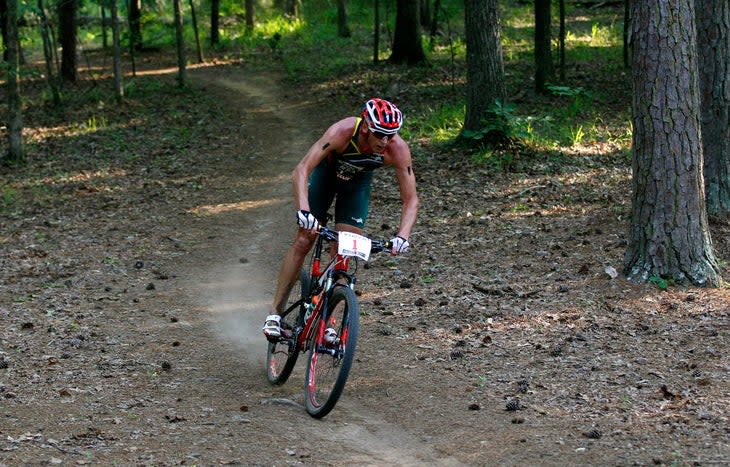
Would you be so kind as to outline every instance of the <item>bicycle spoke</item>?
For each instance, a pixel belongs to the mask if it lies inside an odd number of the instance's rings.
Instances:
[[[323,417],[332,409],[343,391],[353,360],[359,323],[358,317],[359,309],[355,296],[351,289],[344,287],[339,287],[334,290],[328,306],[327,319],[319,321],[316,333],[316,340],[310,351],[306,378],[307,410],[313,417]],[[336,337],[333,342],[328,343],[324,338],[326,327],[332,327],[336,332]]]
[[[272,384],[280,385],[285,383],[292,371],[296,363],[299,352],[296,340],[297,336],[295,331],[302,309],[296,308],[290,312],[281,317],[281,328],[283,333],[286,332],[289,337],[283,338],[276,342],[269,342],[267,352],[267,377]],[[286,309],[293,307],[297,307],[296,303],[303,298],[304,291],[309,290],[309,277],[303,270],[300,274],[300,279],[291,292],[288,301]]]

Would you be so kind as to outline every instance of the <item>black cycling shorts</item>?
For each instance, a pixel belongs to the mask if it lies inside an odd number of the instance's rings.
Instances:
[[[350,225],[363,230],[369,211],[369,203],[373,173],[369,170],[356,175],[347,181],[338,179],[333,166],[325,158],[315,169],[310,176],[308,184],[308,195],[311,213],[324,225],[327,219],[327,212],[335,200],[335,222]]]

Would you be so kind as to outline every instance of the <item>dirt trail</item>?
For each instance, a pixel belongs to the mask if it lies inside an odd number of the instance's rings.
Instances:
[[[271,388],[264,375],[264,343],[259,329],[269,304],[279,260],[290,239],[291,232],[280,233],[278,229],[289,224],[293,209],[289,176],[291,168],[323,129],[306,116],[314,111],[315,103],[297,98],[296,105],[289,103],[268,77],[243,74],[210,78],[203,70],[192,74],[191,79],[209,82],[217,88],[229,90],[227,102],[240,107],[243,119],[242,132],[245,139],[239,150],[250,154],[250,163],[221,176],[220,186],[231,187],[232,202],[214,206],[197,206],[200,210],[220,213],[206,218],[206,226],[198,226],[211,238],[204,248],[196,248],[175,267],[180,276],[170,285],[169,302],[159,303],[163,307],[174,303],[183,318],[167,340],[188,342],[185,358],[194,378],[181,378],[178,389],[181,394],[199,394],[200,399],[185,397],[188,406],[209,404],[212,416],[205,426],[225,426],[232,419],[241,421],[230,433],[225,444],[231,459],[246,464],[303,463],[313,465],[461,465],[457,460],[444,457],[399,425],[382,419],[393,415],[374,413],[346,394],[334,413],[323,421],[312,420],[303,410],[303,365],[282,388]],[[222,441],[211,441],[201,434],[200,446],[209,449]],[[215,459],[201,456],[203,464],[221,459],[217,454]],[[192,304],[190,311],[184,311],[186,302]],[[200,427],[191,427],[191,437]],[[360,351],[368,352],[366,343]]]
[[[444,465],[558,465],[725,465],[730,457],[728,438],[728,290],[641,286],[607,275],[606,265],[621,265],[623,230],[616,208],[627,208],[628,170],[622,164],[594,167],[610,184],[599,183],[584,166],[531,176],[487,173],[455,153],[416,155],[422,209],[409,255],[376,258],[359,276],[362,326],[355,363],[340,403],[323,421],[310,418],[303,407],[303,359],[285,386],[269,386],[264,372],[265,346],[260,327],[268,308],[280,259],[292,236],[294,209],[289,178],[292,167],[333,117],[335,103],[279,87],[277,77],[233,65],[192,69],[189,78],[224,106],[181,107],[192,124],[208,129],[192,149],[204,152],[159,164],[152,152],[141,163],[67,179],[51,191],[71,203],[48,210],[41,204],[7,218],[2,236],[0,314],[0,467],[23,465]],[[398,188],[384,174],[376,177],[368,233],[389,235],[398,216]],[[717,244],[728,258],[727,227],[718,226]]]
[[[200,174],[206,182],[195,198],[174,201],[160,188],[160,205],[150,204],[151,212],[130,211],[132,218],[119,222],[120,212],[102,212],[99,219],[58,222],[58,242],[84,235],[87,229],[101,229],[103,242],[129,242],[149,232],[175,252],[159,264],[144,263],[135,268],[133,247],[121,249],[124,264],[110,263],[99,269],[80,271],[67,281],[65,289],[44,289],[63,309],[49,308],[46,317],[34,316],[19,303],[8,303],[4,316],[17,309],[6,335],[0,356],[11,355],[10,368],[0,375],[0,466],[46,464],[57,465],[458,465],[397,424],[397,413],[375,413],[352,393],[346,393],[337,409],[323,421],[311,419],[303,408],[303,378],[301,364],[287,384],[277,389],[269,385],[264,372],[265,344],[259,329],[269,306],[279,261],[293,234],[293,208],[289,178],[292,167],[323,128],[315,105],[300,96],[289,100],[271,76],[215,68],[191,70],[190,77],[240,115],[240,132],[215,136],[223,145],[223,157],[210,162],[216,169]],[[59,340],[54,332],[34,329],[33,322],[52,321],[57,314],[79,338]],[[106,253],[101,243],[83,252],[101,263]],[[374,406],[384,394],[370,393]],[[148,198],[149,187],[144,185],[139,193]]]

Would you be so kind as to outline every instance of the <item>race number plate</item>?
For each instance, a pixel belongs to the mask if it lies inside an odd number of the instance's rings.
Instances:
[[[371,240],[368,238],[351,232],[341,231],[338,235],[338,254],[345,256],[353,256],[368,261],[371,249]]]

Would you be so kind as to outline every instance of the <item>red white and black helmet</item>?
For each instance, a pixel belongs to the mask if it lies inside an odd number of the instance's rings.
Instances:
[[[366,120],[371,131],[376,131],[388,135],[396,134],[401,128],[403,121],[403,115],[396,105],[386,100],[378,98],[372,98],[365,103],[362,115]]]

